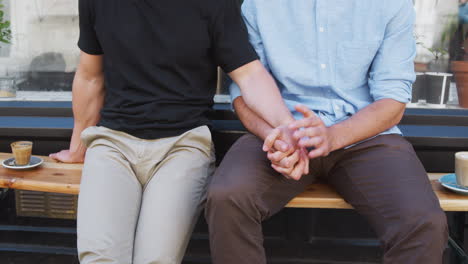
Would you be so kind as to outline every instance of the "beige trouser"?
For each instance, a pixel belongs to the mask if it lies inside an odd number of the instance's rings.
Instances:
[[[91,127],[82,132],[82,138],[88,148],[84,165],[78,207],[77,231],[78,235],[78,255],[81,263],[158,264],[177,264],[181,262],[192,231],[205,200],[207,184],[214,167],[214,152],[210,131],[206,126],[201,126],[176,137],[153,140],[143,140],[118,131],[111,130],[103,127]]]

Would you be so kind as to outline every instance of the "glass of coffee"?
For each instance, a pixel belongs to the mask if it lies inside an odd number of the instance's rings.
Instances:
[[[18,141],[11,143],[11,146],[12,150],[15,160],[15,165],[20,166],[24,166],[29,164],[30,162],[31,157],[32,153],[33,142],[27,141]]]
[[[459,152],[455,154],[455,171],[457,182],[457,184],[466,187],[468,187],[468,152]]]

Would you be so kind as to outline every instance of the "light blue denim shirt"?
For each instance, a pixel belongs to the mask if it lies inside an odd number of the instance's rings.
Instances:
[[[413,61],[416,54],[416,47],[413,35],[413,27],[415,16],[412,0],[245,0],[242,6],[242,13],[247,26],[251,43],[256,50],[262,62],[274,77],[286,104],[297,120],[303,117],[293,109],[299,103],[306,105],[317,113],[327,126],[343,121],[373,102],[380,99],[389,98],[405,103],[410,101],[412,84],[415,80],[414,65]],[[230,87],[231,96],[233,100],[241,94],[238,86],[233,83]],[[383,133],[402,133],[396,126]]]

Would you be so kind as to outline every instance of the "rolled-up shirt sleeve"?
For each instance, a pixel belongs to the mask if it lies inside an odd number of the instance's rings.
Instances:
[[[414,60],[416,53],[416,45],[413,32],[415,17],[415,12],[411,0],[404,0],[402,6],[396,13],[387,25],[384,38],[371,66],[369,77],[369,85],[371,95],[375,101],[388,98],[404,103],[411,101],[411,93],[412,85],[415,81]]]
[[[250,43],[254,49],[259,59],[267,70],[270,71],[265,54],[263,44],[257,25],[256,20],[255,7],[254,1],[249,0],[245,0],[242,6],[242,17],[245,23],[248,33],[248,39]],[[229,87],[229,89],[232,103],[235,99],[241,96],[241,91],[238,85],[233,81]]]
[[[78,42],[78,47],[84,52],[88,54],[95,55],[102,55],[103,51],[97,36],[94,23],[95,18],[95,14],[94,9],[91,2],[92,0],[79,0],[79,26],[80,34]]]

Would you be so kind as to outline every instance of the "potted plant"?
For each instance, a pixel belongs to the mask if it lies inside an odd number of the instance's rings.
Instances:
[[[428,71],[424,73],[417,73],[417,78],[416,82],[413,86],[413,97],[417,97],[411,101],[416,102],[419,100],[425,100],[429,104],[441,106],[444,106],[448,101],[450,85],[452,74],[448,73],[449,67],[448,59],[446,57],[448,50],[442,47],[437,47],[429,48],[419,41],[418,43],[432,54],[433,60],[428,65]]]
[[[416,79],[412,87],[412,96],[411,103],[415,103],[424,102],[425,104],[426,98],[426,76],[424,72],[416,72]]]
[[[455,80],[457,88],[459,103],[460,106],[464,108],[468,108],[468,54],[465,52],[468,48],[468,40],[465,35],[463,42],[463,47],[456,61],[453,61],[451,67],[453,72],[455,76]]]
[[[458,23],[458,16],[455,14],[445,15],[447,21],[444,25],[439,45],[432,47],[427,47],[423,42],[418,41],[419,37],[415,36],[418,45],[429,51],[432,56],[432,60],[427,65],[427,72],[423,73],[417,73],[417,77],[416,82],[413,86],[413,96],[417,96],[417,99],[411,101],[414,102],[421,99],[429,104],[436,106],[443,106],[448,102],[451,80],[453,75],[449,71],[449,54],[448,49],[450,38],[456,30]]]
[[[423,45],[424,49],[425,48],[432,54],[433,58],[428,64],[428,71],[433,72],[447,72],[449,69],[449,65],[448,60],[446,57],[447,53],[448,55],[448,50],[444,48],[440,47],[428,48]]]
[[[4,5],[2,4],[0,0],[0,42],[8,44],[10,44],[11,38],[12,38],[12,34],[10,26],[10,21],[6,20],[5,17]],[[8,76],[4,78],[0,78],[0,97],[12,97],[16,96],[14,81],[15,80]]]
[[[425,73],[426,83],[426,103],[431,104],[442,106],[446,104],[448,100],[449,94],[450,85],[452,74],[448,73],[449,67],[448,59],[445,58],[448,53],[447,49],[440,47],[433,48],[426,48],[433,55],[434,59],[429,63],[428,68],[428,72]]]
[[[5,21],[4,15],[5,17],[4,6],[0,1],[0,42],[10,44],[11,38],[12,38],[12,34],[10,26],[11,25],[10,21],[6,20]]]
[[[425,103],[426,97],[425,92],[426,82],[426,78],[425,73],[426,72],[422,71],[420,72],[416,72],[416,79],[412,86],[412,96],[411,103],[418,103],[422,102]],[[416,42],[416,44],[421,46],[424,47],[423,43],[419,40],[421,36],[414,33],[414,38]],[[415,69],[417,70],[418,68],[415,62]]]

